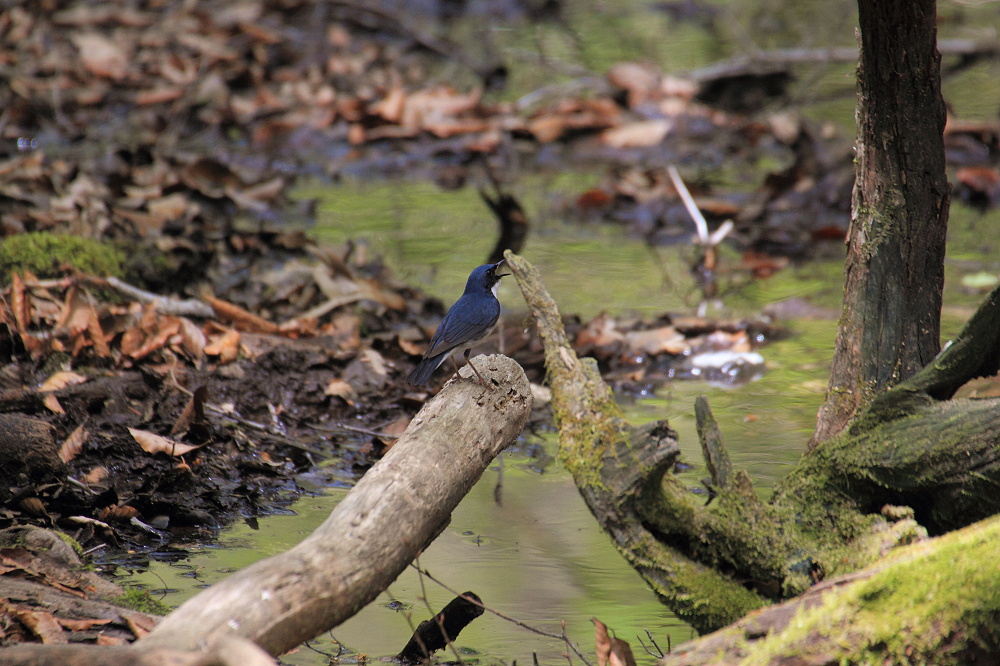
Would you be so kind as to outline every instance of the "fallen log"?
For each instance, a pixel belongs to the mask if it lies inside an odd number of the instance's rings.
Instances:
[[[1000,578],[996,574],[996,544],[1000,534],[1000,519],[995,517],[943,536],[904,547],[869,568],[822,582],[795,599],[754,612],[729,627],[678,646],[657,662],[659,666],[744,666],[768,664],[858,664],[911,663],[956,664],[995,663],[1000,650],[1000,636],[996,629],[1000,613]]]
[[[402,436],[309,537],[287,552],[257,562],[193,597],[165,618],[146,636],[127,648],[139,664],[141,656],[166,651],[202,654],[197,663],[226,651],[218,647],[229,641],[251,641],[274,657],[345,621],[378,596],[447,525],[453,510],[497,455],[519,436],[531,410],[531,391],[525,374],[516,362],[502,355],[476,357],[475,362],[490,386],[481,385],[467,366],[421,409]],[[4,654],[5,663],[64,664],[70,650],[100,650],[92,646],[58,648],[32,644]],[[90,653],[95,660],[104,660],[98,651]]]
[[[275,656],[341,623],[377,597],[446,526],[455,507],[478,480],[491,461],[519,435],[531,409],[531,392],[521,366],[505,356],[477,357],[476,365],[491,386],[482,386],[467,367],[424,406],[389,452],[364,476],[321,526],[294,549],[251,565],[188,601],[168,616],[136,646],[143,648],[168,647],[194,650],[233,633],[253,641]]]

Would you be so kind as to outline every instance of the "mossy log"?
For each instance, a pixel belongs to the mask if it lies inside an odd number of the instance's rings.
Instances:
[[[955,665],[996,663],[1000,650],[1000,580],[996,544],[1000,536],[1000,518],[994,517],[944,536],[903,547],[866,569],[825,580],[795,599],[754,612],[729,627],[676,647],[657,666],[757,666],[767,664],[918,664]]]
[[[994,514],[1000,509],[1000,449],[1000,400],[950,400],[957,387],[974,377],[996,374],[1000,357],[1000,289],[993,291],[959,337],[928,368],[876,399],[848,430],[808,451],[767,502],[760,501],[745,471],[733,471],[707,402],[700,399],[695,412],[711,478],[711,500],[707,504],[667,472],[678,457],[677,443],[665,420],[637,428],[627,424],[592,360],[578,358],[566,338],[559,314],[532,265],[510,252],[506,255],[544,342],[553,409],[560,432],[560,455],[589,507],[622,555],[637,569],[667,606],[701,632],[719,629],[761,606],[797,596],[819,581],[868,566],[894,548],[934,532],[958,528]]]

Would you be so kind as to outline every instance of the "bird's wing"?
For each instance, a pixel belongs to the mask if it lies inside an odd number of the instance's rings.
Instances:
[[[468,307],[463,301],[464,295],[447,313],[434,335],[424,356],[426,358],[449,351],[472,340],[477,340],[482,331],[491,329],[499,319],[500,309],[499,301],[492,299],[483,299],[483,304],[473,307]]]

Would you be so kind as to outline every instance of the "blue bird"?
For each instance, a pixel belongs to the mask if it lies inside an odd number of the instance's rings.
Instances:
[[[501,278],[510,273],[499,273],[505,260],[496,263],[483,265],[473,270],[469,277],[463,294],[448,311],[433,336],[423,358],[406,379],[411,385],[421,386],[427,384],[436,369],[455,352],[463,351],[465,359],[484,385],[485,381],[469,359],[472,348],[492,333],[499,319],[500,307],[496,294]]]

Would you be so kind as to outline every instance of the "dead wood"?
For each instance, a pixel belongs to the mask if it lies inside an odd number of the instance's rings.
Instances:
[[[446,526],[453,509],[477,481],[490,462],[519,435],[531,409],[531,394],[525,373],[512,359],[496,355],[476,358],[477,366],[494,389],[480,385],[466,368],[426,404],[391,450],[369,471],[319,528],[292,550],[257,563],[202,592],[165,618],[150,635],[136,643],[138,650],[168,649],[197,650],[234,634],[253,641],[275,656],[339,624],[375,598]]]
[[[92,666],[97,663],[103,666],[274,666],[278,663],[253,642],[236,636],[224,636],[213,647],[201,652],[187,652],[175,649],[161,648],[146,650],[131,646],[55,645],[30,645],[26,644],[0,650],[0,659],[5,666]]]
[[[919,663],[952,664],[995,663],[1000,653],[1000,638],[995,629],[1000,610],[1000,580],[994,573],[999,559],[994,545],[1000,531],[1000,520],[994,518],[971,527],[900,549],[888,558],[866,569],[823,581],[791,601],[756,611],[729,627],[677,647],[658,662],[658,666],[737,666],[754,664]]]
[[[745,470],[732,470],[719,429],[706,402],[700,400],[695,408],[714,499],[707,505],[668,472],[679,451],[666,421],[635,428],[626,423],[591,359],[579,359],[568,345],[558,312],[531,265],[510,252],[506,255],[543,337],[554,414],[560,430],[560,455],[592,512],[623,555],[670,608],[700,631],[715,630],[766,604],[800,595],[816,582],[868,566],[892,549],[932,532],[958,528],[1000,512],[1000,498],[994,490],[1000,483],[1000,400],[945,400],[964,380],[997,370],[996,342],[1000,328],[1000,287],[989,296],[958,339],[927,368],[882,396],[846,432],[811,449],[779,486],[770,502],[760,501]],[[909,509],[883,511],[886,505],[901,505]],[[890,523],[883,515],[903,518]]]
[[[405,646],[396,656],[397,660],[410,663],[417,663],[427,661],[435,651],[445,648],[449,643],[453,643],[465,627],[483,614],[485,610],[479,597],[474,592],[468,591],[452,599],[438,614],[432,618],[421,622]]]

